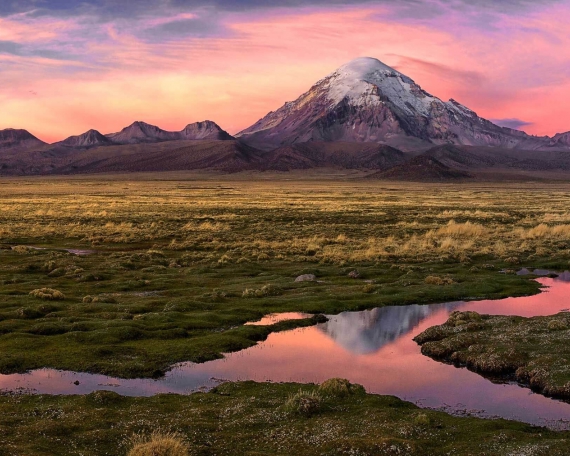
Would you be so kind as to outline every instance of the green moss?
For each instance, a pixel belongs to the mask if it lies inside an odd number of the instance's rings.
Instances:
[[[483,375],[498,376],[508,379],[514,378],[518,381],[545,395],[566,399],[570,399],[570,314],[564,313],[552,316],[527,318],[520,317],[480,315],[474,312],[453,312],[445,324],[429,328],[414,339],[422,346],[422,353],[433,358],[464,366]]]
[[[565,455],[570,441],[570,433],[550,431],[511,421],[453,417],[444,413],[420,409],[414,405],[389,396],[378,396],[361,393],[342,398],[320,397],[318,410],[309,414],[289,412],[285,406],[292,397],[313,397],[317,387],[297,384],[260,384],[246,382],[222,384],[209,393],[196,393],[188,396],[162,395],[146,398],[123,397],[111,392],[98,392],[83,396],[30,396],[10,395],[0,396],[0,429],[3,454],[50,455],[87,455],[126,454],[133,435],[149,435],[158,430],[165,433],[175,433],[188,444],[191,456],[208,454],[321,455],[365,454],[374,455],[405,454],[422,456],[451,454],[462,455],[531,454]]]

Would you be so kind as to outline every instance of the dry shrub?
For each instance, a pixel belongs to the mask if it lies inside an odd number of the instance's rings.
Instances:
[[[365,391],[361,385],[351,384],[348,380],[340,378],[333,378],[323,382],[319,386],[318,391],[325,396],[336,397],[346,397],[352,394]]]
[[[466,324],[476,322],[480,322],[483,318],[479,313],[472,311],[467,311],[463,312],[459,311],[453,311],[450,315],[445,325],[449,326],[454,327],[462,326]]]
[[[549,322],[547,326],[549,330],[553,331],[564,330],[568,329],[568,325],[567,324],[564,320],[556,319],[549,321]]]
[[[42,289],[37,289],[30,291],[29,295],[39,299],[50,300],[65,300],[65,295],[61,292],[57,290],[49,288],[40,288]]]
[[[309,417],[317,413],[321,410],[322,403],[322,399],[318,392],[313,391],[309,392],[305,392],[299,389],[299,392],[290,396],[285,404],[285,408],[287,411]]]
[[[413,419],[414,424],[418,426],[427,426],[431,424],[431,420],[430,418],[427,414],[423,413],[418,413]]]
[[[17,252],[15,253],[22,254],[37,253],[37,250],[32,248],[32,247],[22,245],[12,246],[12,251]]]
[[[259,289],[245,289],[242,294],[242,297],[247,298],[252,298],[256,297],[258,298],[272,296],[277,296],[282,294],[282,290],[274,285],[269,284],[265,285]]]
[[[424,281],[425,284],[432,285],[437,285],[441,286],[446,285],[450,285],[455,283],[452,278],[447,277],[431,276],[427,276]]]
[[[479,224],[469,222],[461,223],[457,223],[453,220],[450,220],[447,225],[438,229],[436,235],[456,238],[463,237],[473,237],[478,238],[483,236],[486,232],[485,227]]]
[[[188,446],[179,434],[173,433],[168,433],[154,432],[149,436],[135,435],[131,440],[132,447],[128,453],[128,456],[188,456]]]

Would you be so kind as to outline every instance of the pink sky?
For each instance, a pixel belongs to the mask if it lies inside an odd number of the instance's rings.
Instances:
[[[71,9],[71,1],[61,0],[67,9],[8,11],[0,11],[0,128],[24,128],[49,143],[94,128],[104,133],[116,131],[138,119],[171,130],[180,130],[188,123],[209,119],[234,134],[309,89],[312,84],[352,58],[373,56],[411,77],[427,91],[445,100],[454,98],[488,119],[515,119],[527,133],[546,135],[570,130],[570,34],[566,31],[570,18],[570,3],[559,1],[529,3],[524,0],[507,0],[512,9],[498,9],[488,2],[479,7],[462,1],[424,0],[421,7],[396,7],[390,2],[350,2],[332,7],[300,2],[294,7],[240,7],[228,0],[215,7],[197,7],[195,2],[149,14],[105,16],[96,8]]]

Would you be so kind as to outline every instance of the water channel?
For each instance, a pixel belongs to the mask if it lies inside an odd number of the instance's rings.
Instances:
[[[537,296],[454,303],[386,307],[360,312],[347,312],[331,317],[328,322],[311,327],[270,334],[267,340],[245,350],[228,354],[222,359],[201,364],[179,363],[161,379],[120,379],[99,375],[43,369],[24,374],[0,375],[0,390],[53,394],[84,394],[97,390],[110,390],[128,396],[148,396],[161,393],[188,393],[209,388],[224,380],[246,380],[284,382],[319,382],[334,377],[342,377],[363,385],[369,393],[394,395],[422,406],[440,409],[457,414],[470,414],[487,417],[502,417],[558,429],[570,429],[570,404],[544,397],[514,383],[495,383],[467,370],[438,362],[422,355],[413,337],[431,326],[443,323],[453,310],[470,310],[485,314],[517,315],[526,317],[555,314],[570,308],[570,274],[554,278],[539,278],[539,282],[547,288]],[[284,316],[270,316],[255,324],[271,324]],[[302,314],[289,313],[285,319],[302,318]]]

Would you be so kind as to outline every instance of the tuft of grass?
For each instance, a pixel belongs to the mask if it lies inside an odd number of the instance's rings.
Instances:
[[[270,284],[265,285],[258,289],[245,289],[242,294],[242,297],[247,298],[257,298],[273,296],[278,296],[282,294],[282,290],[280,288]]]
[[[155,431],[150,436],[138,435],[133,436],[131,440],[132,448],[128,451],[128,456],[186,456],[189,454],[187,445],[179,434],[175,433],[163,433],[159,431]]]
[[[452,278],[447,277],[431,276],[427,276],[424,281],[425,284],[432,285],[436,285],[441,286],[446,285],[450,285],[455,283]]]
[[[33,297],[45,300],[65,300],[65,295],[61,292],[57,290],[50,288],[41,288],[30,291],[29,295]]]
[[[285,404],[285,408],[288,412],[308,417],[312,416],[320,412],[322,407],[322,396],[316,391],[310,391],[310,392],[299,390],[297,393],[290,395]]]
[[[318,391],[324,396],[340,398],[347,397],[350,395],[364,392],[364,388],[360,385],[355,384],[351,384],[348,380],[340,378],[333,378],[325,381],[319,385]]]

